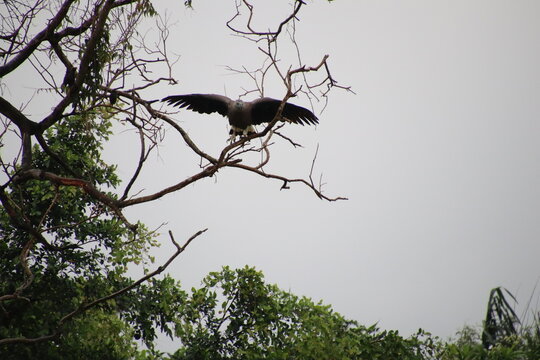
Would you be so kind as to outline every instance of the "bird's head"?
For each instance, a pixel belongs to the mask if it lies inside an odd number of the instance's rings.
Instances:
[[[244,106],[244,102],[241,100],[236,100],[234,104],[235,111],[236,110],[242,110]]]

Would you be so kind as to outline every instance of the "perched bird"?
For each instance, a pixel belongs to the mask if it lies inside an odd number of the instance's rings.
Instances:
[[[247,103],[241,100],[234,101],[225,96],[212,94],[188,94],[186,95],[174,95],[163,98],[162,101],[166,102],[171,105],[202,113],[208,114],[216,112],[228,118],[231,126],[230,134],[232,139],[238,135],[242,136],[251,134],[255,132],[253,125],[271,122],[274,118],[282,101],[266,97],[260,98]],[[308,109],[287,102],[284,106],[281,120],[303,125],[314,125],[318,123],[318,118]]]

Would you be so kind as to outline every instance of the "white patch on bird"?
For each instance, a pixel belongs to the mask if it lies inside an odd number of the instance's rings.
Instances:
[[[250,135],[256,132],[255,128],[251,125],[250,125],[244,129],[233,126],[231,126],[229,141],[230,142],[234,142],[237,135],[241,137]]]

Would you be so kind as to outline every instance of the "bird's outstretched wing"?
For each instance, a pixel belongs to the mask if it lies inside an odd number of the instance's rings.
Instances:
[[[253,124],[260,124],[264,122],[271,122],[277,113],[281,101],[274,99],[265,97],[253,101],[251,105],[252,117]],[[284,107],[282,114],[282,117],[294,123],[304,125],[313,125],[318,124],[318,119],[314,113],[307,109],[287,102]]]
[[[226,117],[228,113],[228,108],[232,100],[225,96],[213,94],[189,94],[187,95],[174,95],[163,98],[162,101],[166,102],[170,105],[188,109],[196,112],[209,114],[210,113],[216,112]]]

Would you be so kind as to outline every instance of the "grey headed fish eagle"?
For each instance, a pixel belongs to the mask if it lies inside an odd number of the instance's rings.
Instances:
[[[274,118],[282,101],[271,98],[265,97],[251,101],[233,100],[225,96],[213,94],[188,94],[186,95],[175,95],[166,97],[161,100],[171,105],[188,109],[196,112],[208,114],[216,112],[228,118],[231,127],[230,134],[232,140],[237,135],[242,136],[249,135],[255,132],[253,125],[271,122]],[[284,106],[281,120],[303,125],[313,125],[318,124],[318,118],[308,109],[287,102]]]

